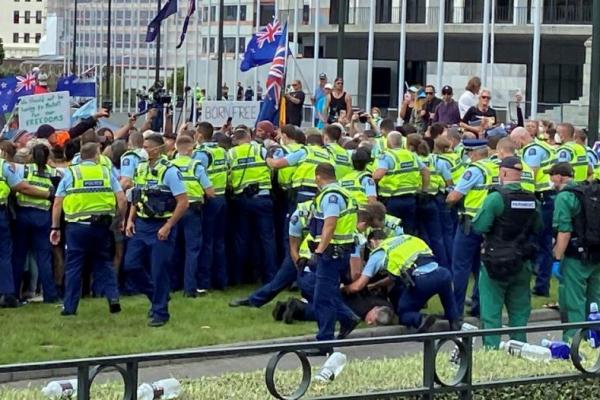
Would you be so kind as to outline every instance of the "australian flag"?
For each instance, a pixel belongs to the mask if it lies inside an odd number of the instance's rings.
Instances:
[[[262,103],[257,122],[265,120],[271,121],[274,125],[279,126],[279,109],[281,98],[282,88],[285,82],[285,77],[286,55],[288,54],[286,50],[287,46],[287,23],[283,29],[282,33],[279,37],[278,45],[275,53],[273,57],[266,84],[266,94]]]
[[[274,58],[280,39],[282,36],[282,28],[280,22],[276,19],[271,23],[270,23],[260,31],[254,34],[247,46],[240,68],[242,72],[248,71],[252,68],[272,62]]]
[[[184,21],[182,31],[180,38],[180,41],[176,48],[179,49],[183,44],[187,31],[189,22],[191,17],[194,13],[196,9],[196,7],[195,0],[189,0],[187,14]]]
[[[91,81],[85,81],[81,80],[75,75],[71,75],[69,76],[63,76],[58,79],[56,91],[68,91],[71,96],[80,97],[96,97],[96,91],[95,82]]]
[[[168,0],[168,1],[149,24],[148,27],[146,39],[146,42],[153,42],[156,38],[160,30],[161,22],[167,18],[171,15],[177,13],[177,0]]]
[[[12,112],[20,97],[33,94],[35,86],[35,76],[32,74],[27,74],[24,76],[10,76],[0,79],[0,114]]]

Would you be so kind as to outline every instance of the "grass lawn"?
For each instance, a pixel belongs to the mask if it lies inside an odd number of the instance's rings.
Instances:
[[[60,317],[60,308],[55,305],[33,304],[17,309],[0,309],[0,324],[3,333],[0,342],[0,364],[28,362],[167,350],[299,335],[316,333],[316,326],[314,322],[297,323],[289,325],[274,321],[271,315],[272,303],[260,309],[243,307],[231,308],[226,304],[232,299],[245,296],[253,290],[252,285],[220,292],[212,292],[206,296],[195,299],[183,298],[181,293],[173,293],[170,305],[171,321],[161,329],[146,327],[149,302],[144,296],[126,297],[122,298],[123,311],[116,315],[109,314],[105,299],[84,299],[80,304],[77,317]],[[437,296],[428,305],[427,313],[443,313]],[[539,308],[551,299],[533,297],[534,307]],[[284,300],[291,296],[300,296],[296,293],[284,291],[277,299]],[[557,296],[555,289],[552,294],[554,302]]]

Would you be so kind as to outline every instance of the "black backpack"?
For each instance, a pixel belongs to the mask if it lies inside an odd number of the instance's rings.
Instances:
[[[573,226],[576,239],[575,245],[583,250],[583,255],[589,262],[600,262],[600,182],[596,182],[582,184],[575,187],[566,189],[576,195],[581,207],[581,212],[575,217]]]

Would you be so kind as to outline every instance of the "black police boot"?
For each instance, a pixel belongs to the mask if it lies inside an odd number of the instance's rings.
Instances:
[[[341,326],[338,334],[337,339],[340,340],[344,339],[360,324],[361,320],[362,319],[355,319],[350,325],[346,326]]]
[[[286,303],[281,301],[277,301],[273,309],[272,314],[274,320],[277,321],[281,321],[286,311]]]
[[[110,299],[109,301],[108,299],[109,308],[109,312],[112,314],[120,313],[121,311],[121,307],[120,303],[118,299]]]
[[[20,305],[17,299],[14,295],[3,295],[1,296],[0,297],[0,307],[3,308],[16,308]]]
[[[303,302],[295,298],[289,298],[288,301],[285,312],[283,314],[283,319],[286,324],[292,324],[294,320],[303,320],[306,304]]]
[[[232,307],[239,307],[241,306],[252,307],[252,306],[248,298],[244,298],[240,299],[235,299],[229,302],[229,306]]]
[[[420,325],[417,329],[417,333],[425,333],[429,332],[430,328],[435,324],[437,318],[433,315],[426,315],[428,316],[423,316],[422,321]]]

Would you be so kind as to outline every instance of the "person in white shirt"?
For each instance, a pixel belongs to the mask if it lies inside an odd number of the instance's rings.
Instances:
[[[478,97],[479,91],[481,87],[481,82],[480,78],[475,76],[470,78],[465,89],[465,91],[460,97],[458,102],[460,115],[461,119],[462,119],[467,111],[472,107],[477,106],[478,102]]]

